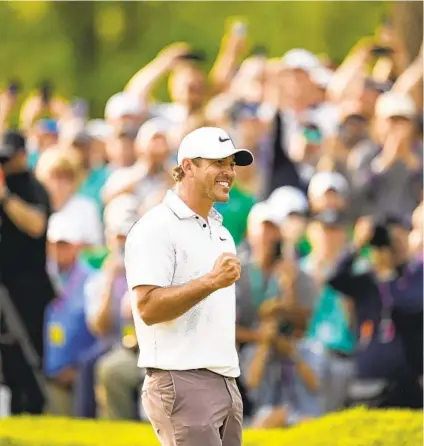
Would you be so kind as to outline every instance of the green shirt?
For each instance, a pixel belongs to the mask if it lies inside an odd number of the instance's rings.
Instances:
[[[236,183],[229,193],[230,196],[228,202],[222,203],[216,203],[214,207],[223,217],[223,225],[226,227],[233,237],[236,245],[238,245],[245,237],[247,226],[247,218],[250,211],[256,201],[255,197],[247,192],[241,190],[239,186]]]

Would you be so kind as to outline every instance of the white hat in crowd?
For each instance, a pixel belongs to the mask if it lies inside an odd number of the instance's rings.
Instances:
[[[144,108],[142,103],[138,97],[125,92],[120,92],[110,97],[106,104],[105,111],[105,120],[122,118],[124,116],[139,115],[143,112]]]
[[[131,194],[123,194],[118,196],[108,203],[104,211],[104,217],[105,231],[111,234],[126,236],[131,228],[138,219],[138,202],[136,197]]]
[[[248,227],[253,227],[265,222],[269,222],[275,224],[273,225],[279,226],[279,221],[276,217],[271,211],[271,209],[267,201],[263,201],[255,204],[251,209],[248,215],[248,222],[247,220]]]
[[[74,224],[73,220],[68,219],[65,214],[55,213],[50,217],[48,225],[47,237],[48,241],[52,243],[63,242],[68,243],[74,245],[79,245],[84,243],[83,237],[83,233],[80,231],[78,226]]]
[[[86,124],[85,129],[88,135],[95,139],[99,140],[104,141],[110,138],[113,134],[113,129],[105,120],[99,119],[93,119]]]
[[[412,98],[408,95],[400,93],[392,92],[387,92],[380,95],[376,103],[376,107],[375,111],[377,116],[382,118],[399,117],[403,117],[411,119],[415,116],[416,112],[416,107],[414,102]]]
[[[311,80],[319,87],[325,89],[327,88],[330,82],[333,75],[333,71],[323,66],[320,66],[312,71],[311,74]]]
[[[347,181],[344,176],[337,172],[319,172],[314,174],[310,181],[308,189],[308,194],[311,199],[318,198],[324,195],[327,191],[334,190],[342,195],[347,196],[349,192],[349,186]]]
[[[304,71],[309,74],[311,74],[317,69],[321,67],[321,64],[319,60],[315,55],[308,51],[304,49],[292,49],[285,53],[282,59],[282,64],[283,68],[290,69],[299,69]]]
[[[147,121],[142,125],[138,131],[135,142],[139,148],[143,148],[147,146],[155,135],[162,135],[166,137],[167,131],[167,127],[163,120],[159,118],[154,118]]]
[[[213,127],[201,127],[191,132],[184,137],[179,147],[178,154],[178,163],[180,166],[184,159],[193,159],[197,158],[212,159],[222,159],[234,155],[236,164],[240,166],[246,166],[251,164],[254,159],[253,155],[250,151],[243,149],[236,149],[232,140],[227,132],[221,128]]]
[[[278,223],[278,225],[283,224],[287,217],[292,214],[306,214],[309,208],[308,201],[303,192],[296,188],[291,186],[284,186],[274,190],[267,201],[272,216],[272,220]]]

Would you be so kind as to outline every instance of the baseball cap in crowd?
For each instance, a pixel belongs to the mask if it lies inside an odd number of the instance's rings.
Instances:
[[[38,131],[38,132],[56,135],[59,133],[59,129],[57,121],[53,119],[48,118],[46,119],[42,119],[37,122],[36,127]]]
[[[330,82],[333,75],[333,71],[323,66],[319,66],[312,70],[311,75],[311,80],[319,87],[323,89],[326,89]]]
[[[68,243],[74,245],[78,245],[84,242],[82,233],[77,225],[73,224],[73,221],[68,218],[63,214],[58,213],[52,215],[49,220],[47,233],[47,237],[48,241],[52,243],[63,242]]]
[[[280,221],[272,211],[267,201],[263,201],[254,204],[250,211],[248,215],[248,226],[255,226],[266,222],[270,222],[276,226],[280,226]]]
[[[18,131],[12,130],[8,130],[1,135],[0,142],[0,163],[4,163],[11,159],[14,155],[20,152],[25,152],[26,140],[22,133]]]
[[[142,148],[147,146],[155,135],[162,135],[166,137],[167,127],[163,120],[159,118],[154,118],[147,121],[139,128],[135,141],[138,147]]]
[[[282,187],[275,189],[270,196],[267,201],[272,216],[272,220],[278,223],[278,225],[283,224],[287,217],[294,214],[297,215],[307,215],[309,207],[306,196],[297,188],[290,186],[282,186]]]
[[[314,174],[310,181],[308,189],[308,194],[311,199],[321,197],[327,192],[331,190],[336,192],[342,195],[347,196],[349,192],[349,186],[347,181],[344,176],[337,172],[319,172]]]
[[[106,104],[105,111],[105,119],[116,119],[121,118],[125,116],[132,115],[138,115],[142,113],[144,109],[144,107],[142,103],[138,97],[125,92],[120,92],[110,97]]]
[[[131,228],[138,219],[138,202],[136,197],[131,194],[123,194],[116,197],[116,198],[109,202],[104,211],[104,221],[106,232],[117,235],[126,236]]]
[[[308,51],[304,49],[292,49],[285,53],[282,59],[282,64],[283,68],[288,69],[299,69],[304,71],[309,74],[312,74],[316,69],[321,67],[321,64],[319,60],[315,55]]]
[[[243,101],[238,101],[233,104],[230,110],[230,115],[233,122],[236,122],[242,120],[254,120],[258,118],[258,111],[260,105],[256,103],[251,103]]]
[[[201,127],[191,132],[184,137],[179,147],[178,154],[178,163],[180,166],[184,159],[193,159],[197,158],[212,159],[222,159],[230,156],[234,156],[236,164],[240,166],[245,166],[249,165],[253,162],[254,158],[253,154],[249,151],[244,149],[236,149],[232,140],[226,131],[220,128],[214,127]]]
[[[378,117],[384,118],[397,117],[401,117],[409,119],[413,119],[416,114],[416,108],[415,104],[413,100],[409,95],[401,93],[392,92],[388,92],[381,95],[378,99],[376,103],[376,107],[375,112]]]
[[[343,226],[347,224],[347,220],[345,215],[341,212],[337,210],[333,209],[329,209],[322,212],[310,215],[312,221],[317,221],[327,226]]]
[[[91,120],[86,124],[85,129],[88,135],[95,139],[103,141],[108,139],[113,135],[113,130],[111,126],[105,121],[101,119],[95,119]]]

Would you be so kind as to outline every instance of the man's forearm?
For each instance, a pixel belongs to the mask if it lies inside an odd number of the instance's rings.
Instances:
[[[41,211],[30,204],[22,200],[18,197],[12,194],[3,204],[3,208],[6,213],[14,224],[22,231],[34,238],[41,237],[45,232],[47,221],[46,215]]]
[[[101,297],[102,303],[98,312],[96,316],[91,320],[89,325],[91,330],[95,335],[99,336],[103,336],[107,335],[110,329],[112,322],[111,308],[112,298],[112,292],[113,280],[109,280],[105,287]]]
[[[144,322],[148,325],[171,321],[179,317],[212,293],[217,290],[212,275],[206,275],[180,286],[162,287],[158,287],[153,289],[141,298],[138,298],[138,308],[140,315]]]

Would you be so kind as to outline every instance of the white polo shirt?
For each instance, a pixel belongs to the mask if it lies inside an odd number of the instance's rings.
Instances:
[[[221,215],[212,208],[207,220],[195,214],[180,198],[175,191],[169,190],[162,203],[151,209],[135,224],[128,234],[125,251],[125,263],[128,286],[130,290],[140,285],[155,285],[161,287],[179,286],[200,277],[210,272],[220,254],[224,252],[236,252],[234,241],[227,229],[223,227]],[[211,294],[183,315],[172,321],[148,326],[143,322],[138,312],[135,293],[132,293],[132,309],[140,351],[138,367],[150,367],[168,370],[184,370],[205,368],[228,377],[237,377],[240,373],[235,338],[235,284]]]

